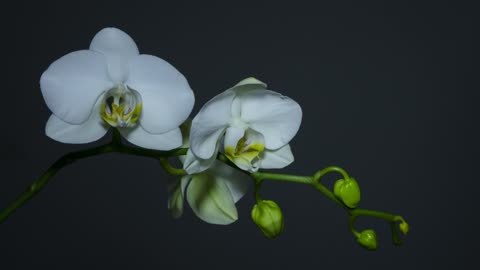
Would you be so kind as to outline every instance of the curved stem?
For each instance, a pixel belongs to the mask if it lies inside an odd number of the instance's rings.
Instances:
[[[356,220],[358,216],[349,216],[349,228],[353,235],[358,238],[360,236],[360,232],[356,231],[354,227],[354,223]]]
[[[132,155],[149,157],[157,159],[165,159],[165,157],[184,155],[188,152],[186,148],[181,148],[168,151],[161,151],[131,147],[122,144],[120,135],[116,129],[114,129],[111,143],[67,154],[56,161],[39,179],[34,182],[19,196],[3,210],[0,213],[0,224],[4,222],[9,216],[22,206],[45,187],[53,176],[64,167],[78,160],[97,155],[115,152]],[[168,165],[169,169],[166,168],[169,172],[180,175],[186,173],[182,170],[173,168]]]
[[[0,213],[0,224],[4,221],[15,211],[29,200],[35,195],[43,189],[43,188],[58,171],[64,167],[75,162],[77,160],[100,154],[109,153],[114,151],[114,147],[111,145],[103,145],[101,146],[81,151],[68,154],[65,155],[56,161],[39,179],[31,184],[23,193],[6,208]]]
[[[168,158],[164,157],[160,157],[162,158],[159,158],[160,163],[165,170],[170,174],[182,176],[187,174],[185,170],[172,167],[168,161]]]
[[[321,181],[319,180],[328,173],[332,172],[336,172],[340,173],[343,177],[344,179],[348,179],[349,177],[349,176],[345,170],[339,167],[334,166],[330,166],[328,167],[323,169],[315,173],[314,177],[317,181]]]
[[[70,153],[65,155],[56,161],[39,179],[34,182],[18,197],[0,213],[0,223],[4,222],[8,217],[44,188],[55,174],[64,167],[77,161],[92,156],[114,152],[131,155],[149,157],[158,160],[165,170],[171,174],[178,175],[185,175],[186,173],[183,169],[175,168],[170,165],[168,161],[169,157],[184,155],[187,153],[188,148],[180,148],[168,151],[161,151],[132,147],[122,144],[122,138],[118,130],[113,129],[112,140],[110,143],[88,149]],[[398,234],[397,221],[406,222],[402,217],[388,213],[374,210],[356,208],[352,209],[348,207],[325,186],[321,182],[322,177],[331,172],[340,173],[344,179],[348,179],[349,177],[346,171],[341,168],[333,166],[323,169],[317,172],[312,176],[306,176],[261,172],[249,173],[240,169],[223,154],[219,152],[217,159],[234,168],[249,175],[254,179],[255,185],[254,195],[257,202],[261,200],[260,189],[264,180],[298,183],[311,185],[321,192],[328,198],[341,207],[349,213],[349,227],[352,233],[357,237],[361,234],[354,227],[354,222],[361,216],[368,216],[386,220],[391,226],[393,243],[397,245],[401,244]]]
[[[385,220],[390,224],[392,233],[392,240],[395,245],[401,245],[402,243],[398,235],[397,222],[398,221],[406,222],[401,216],[399,216],[380,211],[357,208],[352,209],[347,206],[339,199],[325,186],[321,182],[322,177],[331,172],[336,172],[341,174],[344,179],[348,179],[349,177],[348,173],[340,167],[330,166],[315,173],[314,176],[301,176],[273,173],[267,173],[261,172],[251,173],[251,175],[255,180],[256,185],[255,188],[255,195],[258,202],[260,196],[258,195],[260,187],[260,183],[265,180],[291,182],[296,183],[309,184],[313,186],[327,197],[345,210],[346,210],[349,216],[349,228],[353,235],[357,237],[361,234],[354,229],[354,224],[358,217],[363,216],[368,216]]]
[[[345,178],[349,177],[345,170],[338,167],[331,166],[319,171],[313,176],[303,176],[293,175],[274,173],[256,172],[251,174],[256,180],[261,181],[265,180],[280,181],[297,183],[313,185],[315,188],[321,192],[327,197],[333,201],[338,205],[347,210],[350,209],[342,202],[326,187],[320,182],[321,178],[330,172],[338,172],[342,174]]]
[[[403,217],[384,212],[373,210],[366,209],[362,209],[358,208],[359,209],[353,209],[349,210],[350,217],[349,218],[349,226],[353,234],[357,236],[357,232],[354,228],[354,223],[358,217],[363,216],[368,216],[386,220],[390,225],[391,229],[392,241],[395,245],[402,245],[402,242],[399,237],[397,225],[397,221],[404,221]]]

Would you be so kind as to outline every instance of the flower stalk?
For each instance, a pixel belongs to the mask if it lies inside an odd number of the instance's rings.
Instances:
[[[303,113],[301,107],[295,100],[267,88],[267,84],[253,77],[247,78],[214,97],[204,105],[193,119],[189,118],[196,98],[185,77],[171,64],[153,55],[141,54],[135,42],[127,33],[115,28],[105,28],[98,32],[92,40],[88,49],[71,52],[54,61],[40,77],[40,87],[46,103],[52,113],[46,125],[45,131],[47,136],[61,143],[81,144],[96,141],[112,130],[111,141],[106,144],[67,154],[59,159],[18,197],[0,213],[0,224],[43,189],[62,168],[79,160],[102,154],[115,153],[154,158],[169,174],[177,176],[169,182],[168,208],[174,218],[181,217],[186,201],[198,218],[210,224],[227,225],[238,220],[238,212],[235,205],[247,192],[251,178],[254,183],[255,204],[251,213],[252,220],[268,238],[278,237],[284,230],[284,216],[279,205],[275,201],[262,199],[260,192],[264,181],[278,181],[310,185],[316,189],[347,212],[349,228],[359,244],[370,251],[378,248],[376,232],[369,228],[358,233],[353,224],[359,216],[368,216],[385,220],[390,224],[394,244],[401,244],[398,231],[406,236],[410,227],[403,217],[379,211],[357,208],[361,198],[360,185],[341,168],[332,165],[309,176],[262,172],[261,169],[281,169],[291,164],[295,160],[290,144],[300,127]],[[322,178],[331,172],[343,176],[334,183],[332,191],[321,182]],[[179,159],[183,168],[176,168],[170,164],[171,158]]]
[[[118,153],[136,156],[140,156],[153,158],[159,161],[163,168],[169,173],[175,175],[186,175],[185,170],[172,167],[168,161],[168,157],[176,157],[186,155],[188,148],[180,148],[169,151],[163,151],[146,149],[129,146],[123,143],[120,133],[114,128],[111,142],[103,145],[67,154],[55,161],[52,165],[39,179],[34,182],[9,205],[0,212],[0,225],[19,208],[40,192],[61,169],[77,161],[94,156],[111,153]],[[345,210],[349,216],[349,228],[355,237],[360,237],[360,232],[355,230],[354,225],[357,218],[361,216],[367,216],[385,220],[390,224],[392,233],[392,240],[395,245],[401,245],[402,243],[397,232],[399,228],[405,235],[408,227],[403,217],[385,212],[367,209],[356,208],[352,209],[347,206],[329,190],[326,186],[321,183],[322,177],[329,173],[334,172],[338,173],[347,180],[349,177],[346,171],[341,168],[333,166],[323,169],[317,172],[312,176],[307,176],[275,173],[263,172],[254,172],[248,173],[238,168],[229,160],[221,153],[217,157],[218,160],[252,177],[255,183],[254,194],[257,202],[261,202],[260,191],[263,181],[272,181],[289,182],[293,183],[311,185],[332,201]],[[403,225],[398,226],[398,222]]]
[[[112,135],[112,140],[110,143],[87,149],[67,154],[61,157],[50,166],[39,179],[34,182],[9,205],[0,212],[0,224],[4,222],[7,218],[43,189],[57,173],[63,168],[79,160],[98,155],[112,153],[120,153],[129,155],[149,157],[157,159],[162,159],[174,156],[185,155],[187,149],[181,148],[169,151],[161,151],[139,148],[128,146],[122,143],[121,136],[115,128]],[[180,171],[175,171],[177,175]],[[164,169],[166,165],[162,164]],[[170,172],[167,168],[166,170]]]

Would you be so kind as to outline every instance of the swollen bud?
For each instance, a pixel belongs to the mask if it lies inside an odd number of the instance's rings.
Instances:
[[[252,210],[251,215],[254,222],[268,238],[272,239],[278,236],[283,232],[284,226],[284,221],[283,216],[281,210],[277,204],[273,201],[269,200],[262,200],[256,204]]]
[[[336,181],[334,187],[334,192],[335,196],[336,196],[344,202],[344,204],[351,208],[355,208],[358,204],[360,200],[360,189],[357,182],[352,178],[349,178],[345,179],[341,179]]]
[[[376,235],[375,231],[371,230],[365,230],[361,232],[357,239],[357,242],[363,247],[369,250],[376,250],[378,246],[377,238]]]

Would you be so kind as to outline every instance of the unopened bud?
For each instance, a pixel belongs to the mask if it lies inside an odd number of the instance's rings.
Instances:
[[[377,238],[376,235],[375,231],[371,230],[365,230],[361,232],[357,239],[357,242],[363,247],[369,250],[376,250],[378,246]]]
[[[257,203],[252,210],[251,214],[252,218],[255,223],[268,238],[272,239],[278,236],[283,232],[284,226],[284,222],[283,215],[280,208],[274,201],[268,200],[264,200]]]
[[[337,180],[334,186],[334,194],[343,201],[344,204],[351,208],[355,208],[358,204],[360,200],[360,189],[357,182],[352,178],[346,178],[348,179],[343,179]]]
[[[401,232],[405,235],[409,232],[409,227],[408,223],[407,223],[404,221],[403,221],[399,224],[399,228]]]

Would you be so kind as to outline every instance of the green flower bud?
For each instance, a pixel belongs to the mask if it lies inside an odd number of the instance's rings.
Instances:
[[[401,232],[405,235],[409,232],[409,227],[408,223],[407,223],[404,221],[403,221],[399,224],[399,228]]]
[[[277,204],[273,201],[269,200],[264,200],[257,203],[253,208],[251,214],[252,218],[255,223],[268,238],[272,239],[278,236],[283,232],[284,226],[284,221],[283,216],[281,210]]]
[[[360,189],[357,182],[353,178],[349,178],[347,179],[343,179],[337,180],[334,186],[334,194],[340,199],[344,202],[344,204],[351,208],[355,208],[358,204],[360,200]]]
[[[378,246],[377,238],[376,235],[375,231],[371,230],[365,230],[361,232],[357,239],[357,242],[363,247],[369,250],[376,250]]]

